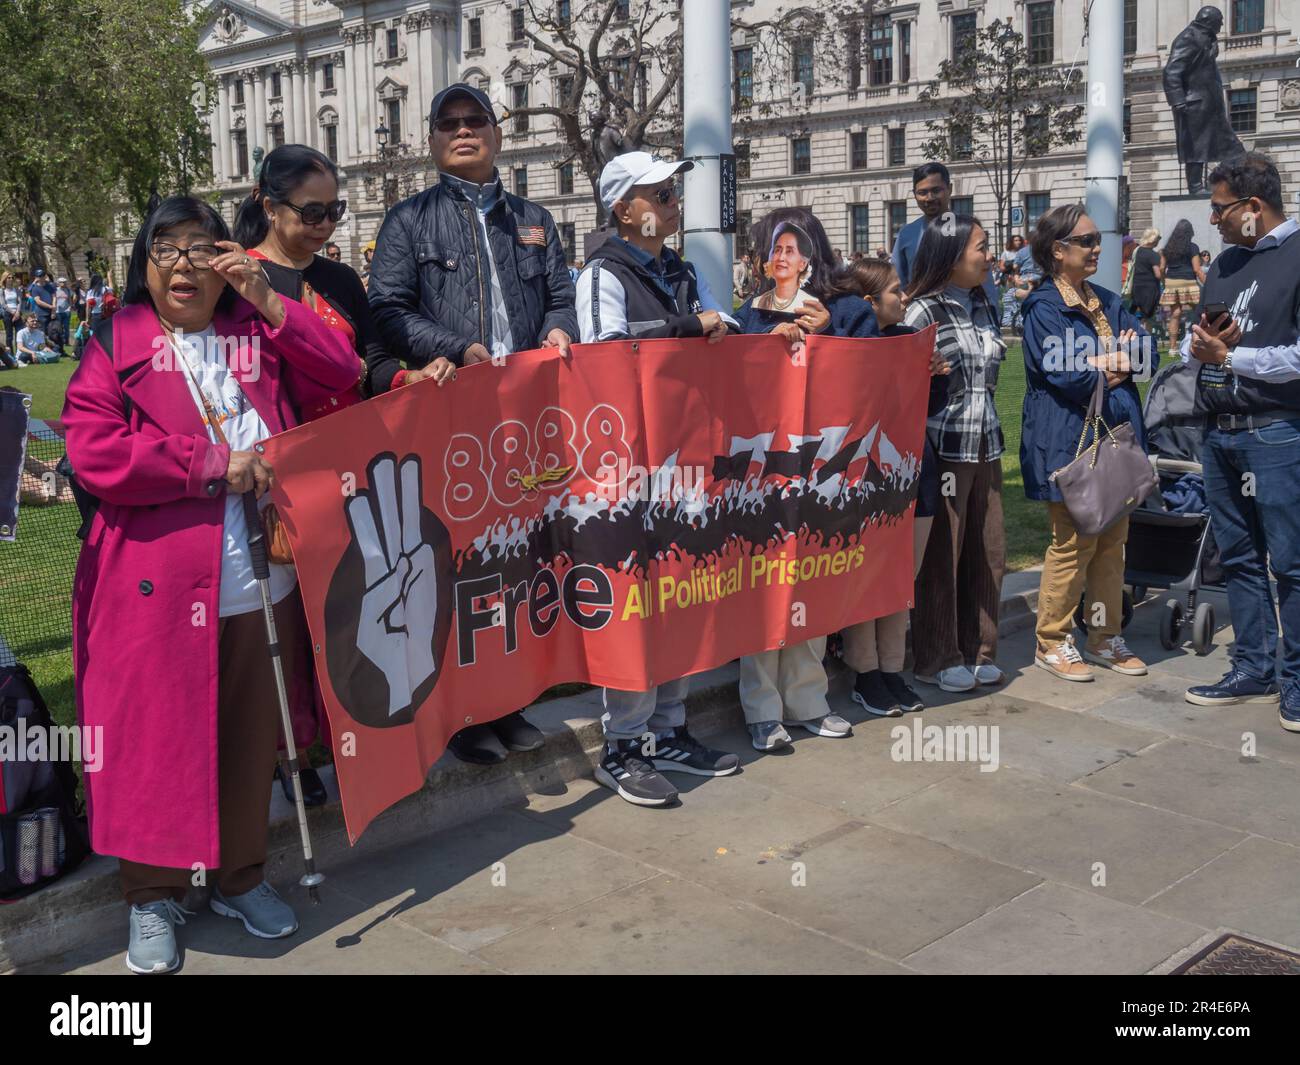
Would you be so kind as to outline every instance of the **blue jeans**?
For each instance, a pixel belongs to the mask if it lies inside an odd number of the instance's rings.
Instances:
[[[1224,568],[1235,641],[1232,664],[1258,680],[1274,679],[1281,616],[1282,655],[1279,682],[1300,681],[1300,505],[1300,417],[1250,430],[1206,430],[1201,460],[1212,528]],[[1278,605],[1276,612],[1268,575],[1270,567],[1278,583]]]

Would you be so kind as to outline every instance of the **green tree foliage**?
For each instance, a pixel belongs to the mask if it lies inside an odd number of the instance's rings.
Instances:
[[[920,150],[929,159],[974,163],[987,179],[998,206],[997,243],[1000,248],[1010,235],[1010,212],[1017,182],[1028,160],[1056,148],[1079,142],[1078,122],[1084,111],[1082,104],[1072,103],[1082,91],[1077,71],[1032,64],[1025,42],[1009,21],[995,20],[974,34],[956,56],[941,63],[937,77],[919,94],[922,100],[937,102],[944,110],[943,116],[926,122],[931,136]]]
[[[0,200],[0,215],[16,219],[30,265],[45,265],[45,245],[54,244],[63,256],[83,247],[90,236],[110,236],[114,212],[125,205],[141,215],[153,190],[166,193],[183,189],[206,172],[211,151],[201,118],[214,84],[198,48],[199,25],[180,0],[4,0],[0,5],[0,88]]]

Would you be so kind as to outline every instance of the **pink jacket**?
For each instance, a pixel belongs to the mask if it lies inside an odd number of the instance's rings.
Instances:
[[[69,456],[79,480],[102,501],[80,555],[73,590],[74,671],[79,722],[102,727],[101,770],[84,775],[93,849],[100,853],[172,868],[220,867],[216,750],[220,564],[229,449],[210,441],[181,369],[155,365],[154,354],[168,351],[152,306],[135,304],[115,314],[112,358],[92,339],[67,389],[63,418]],[[298,423],[295,409],[340,392],[358,381],[357,356],[345,340],[300,303],[286,301],[286,320],[275,330],[242,298],[212,321],[217,336],[257,338],[260,358],[238,373],[245,394],[274,434]]]

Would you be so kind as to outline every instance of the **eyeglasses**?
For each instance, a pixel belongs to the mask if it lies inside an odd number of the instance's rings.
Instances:
[[[320,223],[328,217],[332,222],[339,222],[347,211],[347,200],[336,200],[326,204],[311,202],[300,207],[287,201],[283,201],[284,205],[295,211],[306,225],[315,225]]]
[[[1249,201],[1253,197],[1243,197],[1226,204],[1217,204],[1213,202],[1209,203],[1210,211],[1210,219],[1212,222],[1220,218],[1228,211],[1238,205]]]
[[[170,269],[177,265],[182,256],[187,258],[192,267],[200,270],[209,268],[212,259],[226,253],[221,248],[210,244],[196,244],[184,249],[174,245],[162,242],[155,242],[149,250],[150,259],[161,269]]]
[[[1099,232],[1077,236],[1071,236],[1064,238],[1060,238],[1057,242],[1069,244],[1089,250],[1097,248],[1102,245],[1102,236]]]
[[[332,251],[327,253],[329,259],[337,261],[341,259],[341,253],[337,251]]]
[[[452,116],[434,119],[433,126],[438,132],[447,133],[453,133],[464,127],[479,131],[493,124],[491,118],[485,114],[480,113],[461,116]]]

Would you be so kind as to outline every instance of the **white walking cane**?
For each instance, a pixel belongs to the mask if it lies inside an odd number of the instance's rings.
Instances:
[[[319,904],[318,887],[326,878],[316,871],[299,772],[299,761],[294,737],[287,693],[270,592],[269,558],[263,527],[260,519],[254,489],[242,495],[252,569],[260,590],[267,633],[268,649],[272,662],[280,710],[281,726],[286,756],[285,761],[290,774],[302,845],[305,872],[298,882],[306,888],[313,903]]]

